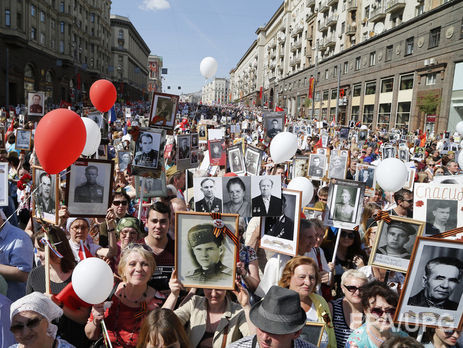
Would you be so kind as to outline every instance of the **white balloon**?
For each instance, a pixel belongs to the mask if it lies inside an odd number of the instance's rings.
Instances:
[[[83,260],[77,264],[72,274],[72,286],[75,292],[80,299],[90,304],[98,304],[104,302],[111,292],[113,287],[114,280],[112,271],[109,265],[101,259],[94,257],[90,257]]]
[[[460,151],[459,156],[458,154],[458,158],[457,160],[460,167],[461,168],[463,169],[463,151]]]
[[[456,132],[459,132],[457,133],[461,136],[463,136],[463,121],[459,121],[461,122],[458,122],[455,128]]]
[[[200,66],[200,71],[201,75],[207,79],[208,79],[212,77],[216,74],[218,66],[218,64],[215,58],[211,57],[206,57],[201,61]]]
[[[81,155],[87,156],[91,156],[97,151],[101,141],[101,134],[99,126],[91,119],[87,117],[83,117],[82,120],[84,123],[86,130],[87,137],[86,138],[86,143],[84,148]]]
[[[295,178],[291,180],[287,187],[289,189],[300,191],[302,192],[302,207],[304,207],[308,205],[312,199],[314,193],[314,189],[313,185],[309,179],[305,177],[295,177]]]
[[[287,161],[292,158],[295,154],[297,150],[297,137],[295,134],[288,132],[279,132],[272,140],[270,146],[270,154],[273,162],[277,164]]]
[[[408,177],[408,170],[405,164],[400,160],[396,158],[387,158],[379,163],[375,170],[376,176],[376,181],[381,188],[386,192],[397,192],[404,186],[407,181]]]

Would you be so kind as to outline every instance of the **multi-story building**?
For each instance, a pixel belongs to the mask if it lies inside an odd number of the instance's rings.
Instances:
[[[149,55],[148,60],[148,68],[149,72],[148,76],[147,89],[149,94],[152,95],[153,92],[162,92],[162,79],[161,70],[163,66],[163,61],[162,57],[154,55]]]
[[[108,77],[108,67],[110,63],[110,0],[1,0],[0,5],[0,72],[0,104],[14,105],[26,102],[27,92],[44,91],[46,95],[46,105],[57,104],[61,101],[76,102],[85,101],[88,97],[88,90],[96,79]]]
[[[137,100],[146,99],[148,94],[147,86],[148,74],[148,57],[150,53],[150,49],[140,35],[130,20],[126,17],[112,14],[110,17],[111,29],[111,60],[112,62],[110,67],[111,79],[115,82],[118,93],[119,100]]]
[[[202,87],[201,98],[201,102],[206,105],[221,104],[228,104],[229,100],[229,80],[225,78],[215,78],[211,81],[209,83]]]
[[[285,108],[290,115],[298,115],[330,120],[336,118],[342,125],[353,119],[374,127],[388,128],[397,127],[419,128],[440,131],[451,128],[462,118],[458,108],[462,86],[456,83],[462,77],[463,65],[462,2],[427,0],[417,1],[391,0],[387,1],[357,0],[285,0],[266,26],[257,30],[258,38],[231,72],[231,93],[234,101],[266,105],[271,108],[277,105]],[[263,72],[255,78],[245,77],[251,56],[255,57],[254,70]],[[313,99],[307,101],[311,77],[315,82]],[[261,87],[264,95],[260,101]],[[260,45],[264,47],[263,52],[259,50]]]

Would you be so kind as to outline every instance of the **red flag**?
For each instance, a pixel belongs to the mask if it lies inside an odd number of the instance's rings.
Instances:
[[[14,124],[15,118],[13,118],[9,127],[8,128],[6,134],[5,132],[4,141],[6,144],[8,136],[11,132],[15,131],[14,130]]]
[[[314,81],[314,77],[311,77],[309,80],[309,91],[308,95],[309,99],[313,99],[313,93]]]
[[[262,99],[263,89],[263,87],[260,87],[260,90],[259,99]]]
[[[281,108],[277,106],[276,105],[275,111],[278,112],[284,111],[285,110]]]
[[[420,147],[425,147],[427,139],[427,135],[425,131],[421,138]]]

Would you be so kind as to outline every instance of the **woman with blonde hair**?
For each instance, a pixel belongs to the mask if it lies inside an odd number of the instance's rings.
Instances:
[[[296,256],[287,262],[278,285],[281,287],[288,288],[299,293],[301,305],[307,315],[307,321],[314,322],[324,323],[325,325],[321,343],[321,347],[325,347],[336,348],[336,339],[329,307],[326,301],[319,295],[315,293],[316,286],[320,281],[320,277],[317,264],[312,258],[303,256]]]

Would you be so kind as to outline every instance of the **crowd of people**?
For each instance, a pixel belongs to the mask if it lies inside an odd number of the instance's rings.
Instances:
[[[444,145],[459,143],[459,134],[433,134],[416,131],[371,129],[354,122],[349,125],[351,136],[341,136],[341,126],[323,121],[287,117],[283,124],[274,119],[269,130],[264,125],[265,109],[240,106],[208,106],[180,103],[176,125],[159,154],[152,153],[153,136],[142,132],[140,146],[147,149],[139,154],[133,137],[148,123],[149,104],[140,102],[130,105],[115,105],[116,119],[103,124],[110,129],[100,157],[115,162],[112,178],[109,206],[104,217],[71,216],[67,204],[69,185],[64,174],[54,177],[41,173],[34,187],[33,170],[39,163],[32,145],[29,151],[15,149],[17,129],[35,129],[33,120],[20,125],[17,117],[4,121],[6,132],[0,161],[8,163],[8,199],[0,211],[0,267],[1,347],[104,347],[110,341],[112,347],[266,347],[437,347],[463,347],[459,329],[444,327],[411,329],[395,324],[393,319],[405,281],[405,273],[369,264],[369,257],[376,244],[379,223],[374,217],[379,211],[388,211],[391,216],[413,218],[413,187],[392,193],[375,186],[372,194],[363,198],[359,228],[340,230],[327,225],[321,217],[301,214],[296,255],[292,256],[268,250],[260,244],[262,215],[276,217],[267,221],[264,230],[270,235],[278,228],[281,238],[292,239],[293,228],[285,196],[272,196],[275,183],[265,176],[276,175],[281,178],[281,187],[286,188],[297,171],[312,179],[315,193],[308,206],[323,213],[327,208],[329,180],[333,178],[367,182],[371,174],[367,171],[358,176],[358,165],[373,165],[390,154],[382,151],[386,145],[406,146],[408,163],[414,170],[411,182],[428,183],[443,175],[458,181],[461,170],[453,152]],[[208,258],[214,259],[215,276],[236,274],[235,290],[184,287],[176,271],[176,212],[239,213],[239,256],[236,264],[220,263],[224,236],[217,236],[204,224],[189,229],[188,241],[199,268],[187,276],[192,280],[211,279]],[[89,257],[99,257],[109,264],[114,274],[114,286],[105,303],[90,305],[82,301],[71,302],[62,297],[78,263]],[[460,305],[448,298],[463,279],[463,262],[439,258],[427,264],[423,291],[410,299],[416,305],[455,310]],[[205,124],[207,129],[224,129],[224,146],[245,145],[261,151],[257,167],[251,153],[247,164],[237,156],[224,166],[202,166],[208,155],[207,141],[203,141]],[[292,161],[274,164],[269,148],[272,139],[284,128],[298,137],[297,157],[316,154],[310,167],[308,161],[297,168]],[[228,176],[231,168],[248,167],[248,172],[262,176],[257,186],[261,195],[247,202],[242,193],[249,189],[238,176],[228,180],[224,188],[230,200],[226,203],[214,195],[215,178]],[[411,249],[406,246],[415,230],[394,221],[387,228],[387,243],[375,253],[410,259]],[[85,170],[86,183],[76,187],[73,197],[77,203],[103,204],[105,187],[97,183],[98,167],[87,166]],[[163,175],[159,184],[161,195],[151,197],[156,181],[139,184],[140,176],[133,173],[131,163],[137,164],[162,160]],[[198,167],[184,170],[176,160],[184,160],[191,152],[187,142],[176,143],[179,135],[199,133]],[[440,206],[435,209],[433,221],[426,221],[426,234],[431,235],[449,230],[450,208]],[[335,205],[335,219],[350,221],[356,209],[352,205],[352,190],[344,189]],[[328,169],[322,156],[336,150],[345,150],[349,158],[341,157]],[[45,222],[41,212],[57,216],[55,223]],[[202,192],[203,199],[192,200],[192,192]],[[50,247],[50,259],[45,263],[45,248]],[[202,178],[194,190],[194,177]],[[437,273],[436,264],[444,267]]]

